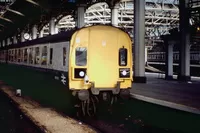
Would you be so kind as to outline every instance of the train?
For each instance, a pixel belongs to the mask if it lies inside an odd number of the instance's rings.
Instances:
[[[147,61],[150,62],[165,62],[166,58],[165,55],[166,57],[166,53],[164,52],[149,52],[147,57]],[[193,64],[200,64],[200,52],[198,51],[191,51],[190,54],[190,63]],[[179,61],[179,52],[175,51],[174,53],[173,51],[173,61],[174,63],[178,63]]]
[[[111,94],[113,98],[118,96],[125,97],[129,97],[133,79],[132,72],[132,67],[133,63],[132,58],[132,42],[130,37],[128,33],[121,29],[110,25],[94,25],[53,35],[24,42],[7,46],[0,49],[0,63],[6,63],[27,66],[39,70],[44,70],[48,72],[52,72],[55,76],[55,79],[59,80],[71,90],[73,96],[77,96],[79,100],[83,103],[82,108],[85,108],[85,104],[91,104],[97,96],[101,96],[103,100],[106,100]]]

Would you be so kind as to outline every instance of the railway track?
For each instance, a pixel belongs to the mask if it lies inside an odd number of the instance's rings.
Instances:
[[[39,133],[41,132],[39,128],[38,128],[24,115],[22,113],[13,103],[11,99],[10,101],[0,90],[0,106],[3,107],[0,111],[0,122],[1,128],[0,128],[2,133]]]

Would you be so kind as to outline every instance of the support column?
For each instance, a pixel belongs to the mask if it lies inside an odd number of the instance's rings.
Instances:
[[[4,48],[5,46],[5,40],[3,40],[2,45]]]
[[[55,27],[55,34],[58,34],[58,27]]]
[[[165,40],[165,43],[164,41],[166,48],[167,46],[166,51],[166,57],[165,55],[166,59],[165,58],[166,61],[166,66],[165,79],[170,80],[174,79],[173,78],[173,45],[174,45],[172,41]]]
[[[21,35],[21,42],[24,42],[25,40],[24,36],[24,32],[22,30]]]
[[[39,34],[39,38],[42,38],[43,36],[44,30],[42,29]]]
[[[10,44],[10,38],[7,38],[7,46],[11,45]]]
[[[134,82],[142,83],[146,83],[145,70],[145,0],[134,0],[134,78]]]
[[[30,35],[29,39],[26,40],[33,40],[31,33],[27,33]]]
[[[179,7],[180,25],[180,47],[179,51],[180,55],[179,62],[180,72],[178,76],[178,79],[182,81],[187,81],[191,80],[190,75],[190,40],[189,23],[189,9],[188,4],[189,0],[183,0],[179,1]]]
[[[17,37],[15,35],[13,38],[13,44],[17,44]]]
[[[55,18],[52,18],[49,23],[49,29],[50,35],[54,35],[55,33]]]
[[[85,24],[85,9],[86,5],[84,4],[79,4],[77,8],[77,21],[76,22],[77,28],[82,28]]]
[[[32,39],[37,39],[37,26],[35,24],[32,29]]]
[[[118,27],[118,13],[119,7],[119,3],[115,4],[112,8],[111,6],[111,24],[116,27]]]

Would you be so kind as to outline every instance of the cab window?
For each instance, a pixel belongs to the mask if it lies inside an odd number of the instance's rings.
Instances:
[[[75,56],[76,54],[75,61],[77,66],[86,66],[87,62],[87,48],[82,47],[78,47],[77,49],[76,47]]]
[[[120,48],[119,51],[119,66],[126,66],[127,64],[127,49],[125,48]]]

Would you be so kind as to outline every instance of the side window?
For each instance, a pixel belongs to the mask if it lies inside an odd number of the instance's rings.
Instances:
[[[14,57],[14,50],[11,50],[11,60],[13,63]]]
[[[66,64],[66,47],[63,47],[63,66],[67,65]]]
[[[2,57],[1,58],[3,62],[4,60],[4,51],[2,51]]]
[[[26,47],[24,50],[24,63],[27,63],[28,55],[28,49]]]
[[[11,61],[11,50],[9,50],[8,53],[8,61]]]
[[[2,52],[0,50],[0,60],[2,60]]]
[[[17,62],[20,62],[21,56],[21,49],[18,49],[17,60]]]
[[[12,50],[10,50],[10,61],[12,61]]]
[[[119,51],[119,66],[126,66],[127,64],[127,49],[125,48],[120,48]]]
[[[10,50],[10,59],[11,63],[13,58],[12,57],[12,50]]]
[[[33,64],[33,48],[30,48],[29,51],[29,63],[32,64]]]
[[[15,61],[15,50],[13,48],[12,52],[13,62]]]
[[[77,66],[86,66],[87,62],[87,48],[79,47],[75,49],[77,50],[75,52],[76,58],[75,56],[76,60],[77,61],[75,61]]]
[[[53,48],[50,48],[50,64],[52,64],[53,54]]]
[[[4,58],[4,51],[2,51],[1,54],[1,59],[3,62]]]
[[[12,52],[13,62],[15,62],[15,50],[13,48]]]
[[[23,49],[20,49],[21,53],[20,51],[20,62],[23,62]]]
[[[17,57],[18,51],[19,50],[15,49],[15,55],[14,59],[15,57],[15,62],[17,62]]]
[[[44,65],[48,64],[47,63],[47,46],[44,46],[42,49],[42,60],[41,64]]]
[[[40,62],[40,52],[39,47],[36,47],[35,52],[35,64],[39,64]]]

